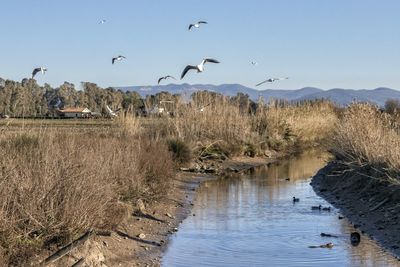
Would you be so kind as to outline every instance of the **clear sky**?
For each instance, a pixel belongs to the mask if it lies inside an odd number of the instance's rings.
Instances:
[[[261,89],[274,88],[290,89],[312,86],[328,89],[337,87],[344,88],[374,88],[382,86],[400,89],[400,0],[251,0],[245,1],[219,0],[54,0],[9,0],[1,2],[0,30],[1,34],[0,49],[0,77],[19,81],[25,77],[29,77],[34,67],[44,66],[49,69],[45,75],[37,74],[39,84],[48,83],[55,87],[67,80],[77,85],[82,81],[94,82],[102,86],[155,85],[159,76],[170,74],[179,77],[186,64],[197,64],[205,57],[212,57],[221,61],[220,65],[208,64],[203,74],[189,73],[182,82],[219,84],[226,83],[238,83],[252,87],[266,78],[288,76],[289,80],[264,85]],[[207,20],[209,24],[189,32],[187,25],[198,20]],[[125,55],[127,60],[111,65],[111,58],[119,54]],[[259,63],[255,68],[250,63],[253,59]],[[99,24],[100,19],[106,19],[106,24]]]

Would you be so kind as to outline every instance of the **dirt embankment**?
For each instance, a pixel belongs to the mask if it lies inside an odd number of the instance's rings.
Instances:
[[[335,161],[330,163],[324,168],[319,171],[312,179],[312,185],[315,191],[337,208],[351,221],[354,226],[367,234],[396,256],[400,258],[400,183],[389,179],[383,172],[372,167],[352,168],[338,161]]]
[[[116,230],[108,233],[97,235],[94,233],[82,244],[76,246],[63,257],[45,266],[92,266],[96,267],[127,266],[160,266],[162,253],[166,250],[170,235],[177,231],[180,223],[188,216],[192,216],[191,210],[198,186],[204,181],[220,177],[212,174],[180,172],[174,181],[173,190],[170,191],[165,198],[148,206],[139,203],[137,210],[132,210],[126,217],[125,221],[118,226]],[[266,165],[274,160],[263,158],[257,158],[239,157],[241,158],[230,159],[225,161],[221,164],[214,164],[218,169],[218,173],[240,172],[257,166]],[[37,259],[36,266],[45,256],[44,254]],[[50,256],[49,252],[46,256]]]

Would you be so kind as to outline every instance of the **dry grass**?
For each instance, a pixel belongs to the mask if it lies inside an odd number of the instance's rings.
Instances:
[[[196,98],[192,105],[177,104],[173,117],[142,119],[131,117],[116,118],[112,121],[66,121],[64,125],[61,121],[10,122],[0,125],[0,148],[4,156],[0,158],[0,260],[8,264],[23,265],[38,251],[44,248],[65,243],[91,228],[111,229],[117,226],[124,217],[129,206],[139,198],[148,201],[164,195],[168,190],[175,165],[184,163],[191,158],[190,147],[199,147],[198,153],[204,156],[209,154],[220,159],[230,155],[263,155],[270,150],[284,152],[299,147],[319,144],[332,130],[336,117],[333,105],[326,102],[315,102],[292,106],[260,105],[256,112],[249,102],[239,102],[223,96],[210,96],[206,94]]]
[[[169,118],[166,132],[171,136],[178,138],[188,143],[200,142],[204,145],[216,142],[224,142],[231,154],[246,154],[246,148],[253,147],[260,156],[267,150],[273,149],[279,151],[283,151],[295,147],[313,146],[324,140],[332,131],[337,118],[333,105],[328,102],[320,102],[304,103],[300,105],[290,105],[282,107],[270,105],[265,106],[260,105],[256,112],[251,112],[250,103],[239,103],[230,101],[227,97],[202,99],[190,106],[184,105],[178,107],[175,117]]]
[[[343,116],[337,125],[335,133],[332,139],[333,143],[332,146],[334,153],[348,162],[359,165],[369,164],[394,171],[400,172],[400,126],[398,116],[392,115],[381,111],[375,106],[368,104],[353,104],[345,111]]]
[[[150,142],[146,136],[140,134],[140,128],[131,117],[117,122],[118,126],[106,131],[86,133],[75,129],[64,130],[43,128],[8,132],[4,127],[0,139],[0,149],[3,155],[0,159],[0,252],[4,256],[4,262],[15,265],[23,265],[36,251],[54,244],[64,243],[91,228],[111,229],[118,224],[126,213],[126,202],[140,198],[148,200],[161,196],[168,188],[170,179],[173,175],[173,162],[166,146],[158,142]]]

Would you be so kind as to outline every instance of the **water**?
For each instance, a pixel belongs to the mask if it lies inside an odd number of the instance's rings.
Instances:
[[[326,156],[313,152],[308,152],[294,159],[284,160],[279,163],[257,169],[251,173],[238,177],[205,182],[199,189],[193,210],[194,215],[187,218],[173,237],[162,261],[162,266],[184,267],[193,266],[305,266],[400,266],[399,262],[363,234],[361,244],[355,247],[350,244],[349,235],[354,229],[347,220],[339,220],[337,209],[330,212],[312,211],[310,207],[316,205],[328,206],[329,204],[315,194],[310,185],[310,177],[326,163]],[[335,245],[332,249],[320,248],[307,248],[311,245],[319,245],[331,242]],[[339,238],[320,237],[321,232],[339,235]],[[293,205],[292,196],[300,197],[300,202]],[[291,181],[285,181],[288,176]]]

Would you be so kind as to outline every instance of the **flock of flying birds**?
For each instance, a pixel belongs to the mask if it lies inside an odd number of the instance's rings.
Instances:
[[[204,71],[204,67],[205,63],[212,63],[216,64],[221,63],[217,60],[212,58],[204,58],[199,65],[187,65],[182,72],[180,78],[182,80],[190,70],[194,70],[200,73]],[[259,86],[265,83],[272,83],[276,81],[285,80],[290,78],[285,77],[283,78],[268,78],[254,86]],[[203,24],[209,24],[205,21],[198,21],[198,22],[190,24],[188,27],[189,32],[194,28],[198,29]],[[33,69],[32,76],[32,80],[36,74],[40,72],[44,75],[48,68],[42,67],[38,67]],[[123,55],[119,55],[111,59],[112,65],[117,61],[121,61],[127,58]],[[172,79],[176,80],[173,76],[167,75],[159,78],[157,84],[159,84],[163,80]],[[255,61],[251,61],[251,65],[255,66],[259,64]],[[103,24],[107,21],[103,19],[99,21],[99,24]]]

